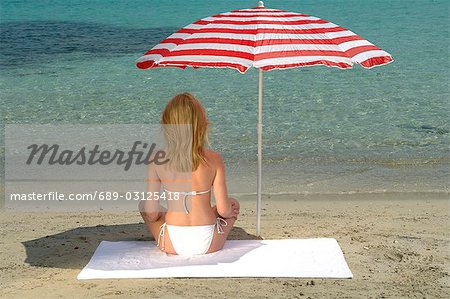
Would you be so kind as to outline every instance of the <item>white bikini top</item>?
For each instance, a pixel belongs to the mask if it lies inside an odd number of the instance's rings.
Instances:
[[[193,191],[189,192],[175,191],[170,191],[164,188],[165,193],[166,192],[173,193],[178,193],[185,196],[183,198],[183,203],[186,214],[189,214],[186,201],[187,196],[192,196],[204,194],[211,192],[211,189],[203,191]]]

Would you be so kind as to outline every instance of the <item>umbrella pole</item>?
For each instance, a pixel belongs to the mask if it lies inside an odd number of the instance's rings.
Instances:
[[[260,237],[261,213],[261,201],[262,179],[262,107],[263,75],[263,71],[259,68],[259,90],[258,113],[258,122],[257,126],[258,142],[258,164],[257,187],[257,214],[256,231],[256,235]]]

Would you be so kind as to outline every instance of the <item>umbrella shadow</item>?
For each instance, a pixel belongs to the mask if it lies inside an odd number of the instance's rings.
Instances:
[[[134,224],[106,225],[100,225],[88,227],[81,227],[65,231],[60,233],[22,242],[26,252],[26,257],[25,262],[32,266],[71,269],[81,269],[87,264],[101,241],[150,241],[154,240],[150,235],[144,224],[140,223]],[[235,240],[257,240],[261,238],[248,233],[243,229],[239,227],[233,227],[228,239]]]

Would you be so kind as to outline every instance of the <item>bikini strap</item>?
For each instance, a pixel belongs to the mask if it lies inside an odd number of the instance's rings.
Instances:
[[[166,189],[164,189],[165,192],[174,193],[178,193],[184,195],[183,199],[183,203],[185,211],[186,214],[190,214],[189,213],[186,202],[187,196],[192,196],[204,194],[211,192],[211,187],[209,190],[201,191],[181,192],[183,191],[170,191]]]
[[[227,221],[220,217],[217,217],[216,221],[216,225],[218,234],[224,234],[224,232],[222,226],[226,226],[228,225]]]
[[[163,223],[160,227],[159,235],[158,238],[157,243],[157,247],[159,247],[160,245],[160,240],[162,237],[161,248],[161,250],[165,251],[165,233],[166,223]]]

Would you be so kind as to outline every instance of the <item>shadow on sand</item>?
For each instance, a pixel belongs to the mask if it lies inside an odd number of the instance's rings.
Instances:
[[[91,227],[81,227],[73,229],[60,233],[22,242],[26,250],[26,258],[25,262],[33,266],[72,269],[81,269],[88,263],[95,250],[101,241],[128,241],[132,240],[143,241],[148,241],[153,240],[143,223],[137,224],[106,225],[99,225]],[[261,239],[253,235],[249,234],[240,227],[234,227],[231,232],[228,239],[235,240],[254,240]]]

